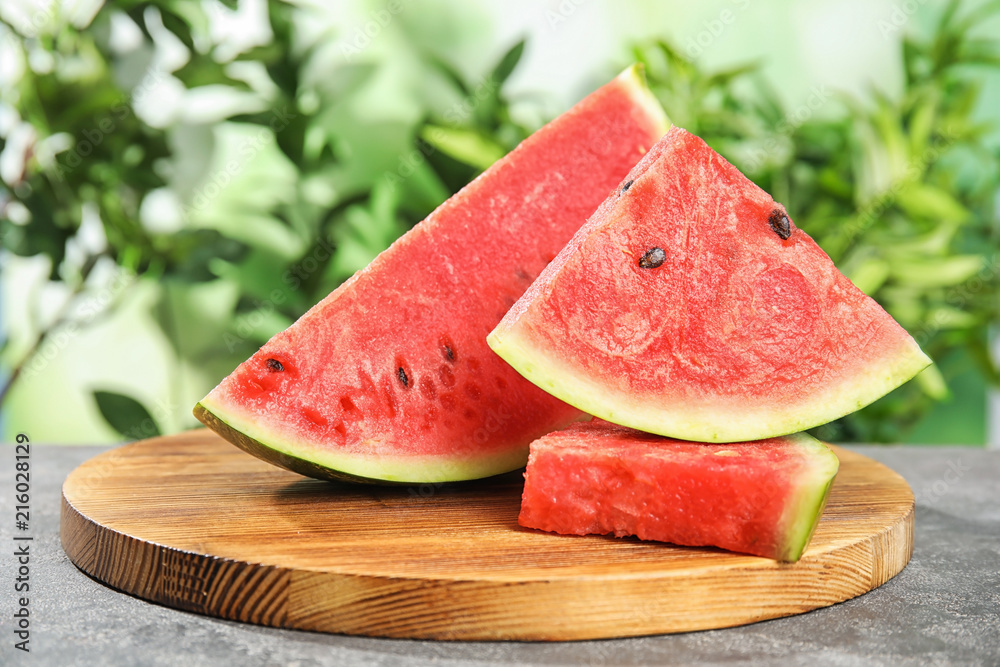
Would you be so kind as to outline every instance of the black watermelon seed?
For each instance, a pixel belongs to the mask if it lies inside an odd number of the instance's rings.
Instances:
[[[776,209],[771,212],[768,221],[770,226],[775,233],[783,240],[787,240],[791,234],[790,222],[787,216],[780,209]]]
[[[457,359],[457,353],[453,340],[446,334],[442,334],[439,338],[440,349],[445,359],[450,362],[455,362]]]
[[[283,364],[279,361],[275,359],[271,358],[266,361],[268,368],[271,372],[280,372],[284,370]]]
[[[633,185],[634,181],[635,180],[630,180],[623,184],[623,185],[620,192],[624,193],[629,190],[629,188]]]
[[[409,383],[408,377],[405,371],[402,367],[399,367],[397,371],[397,376],[400,381],[404,387],[408,387]]]
[[[663,248],[655,247],[648,250],[639,260],[639,268],[649,269],[656,268],[662,265],[667,257]]]

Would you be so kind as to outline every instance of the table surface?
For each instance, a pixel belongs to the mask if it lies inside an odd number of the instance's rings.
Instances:
[[[561,643],[495,642],[435,642],[365,638],[273,629],[220,620],[162,607],[116,592],[87,577],[71,564],[59,544],[60,487],[68,472],[106,447],[59,447],[33,444],[31,449],[30,654],[14,649],[12,618],[19,593],[13,591],[18,566],[14,539],[14,447],[5,446],[0,468],[0,570],[0,629],[0,665],[178,665],[285,665],[301,667],[320,665],[577,665],[715,664],[856,665],[1000,664],[1000,452],[966,448],[853,446],[849,448],[883,462],[906,478],[916,495],[915,554],[900,575],[876,590],[847,602],[805,614],[731,629],[627,639]]]

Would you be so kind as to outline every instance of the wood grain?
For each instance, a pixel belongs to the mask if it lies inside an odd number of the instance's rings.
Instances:
[[[110,586],[148,600],[184,610],[270,626],[376,636],[465,640],[480,639],[561,640],[633,636],[734,626],[799,613],[840,602],[876,588],[902,570],[912,554],[914,499],[903,478],[871,459],[834,447],[842,465],[820,524],[802,559],[793,565],[716,550],[678,547],[628,538],[559,536],[521,528],[516,524],[522,483],[519,472],[475,483],[378,487],[312,480],[264,463],[204,429],[127,445],[88,460],[69,475],[63,486],[61,537],[66,553],[79,569]]]

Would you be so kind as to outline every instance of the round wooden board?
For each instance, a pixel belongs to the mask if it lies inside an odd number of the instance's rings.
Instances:
[[[317,631],[406,638],[556,640],[621,637],[726,627],[800,613],[839,602],[876,588],[902,570],[912,554],[914,497],[905,481],[885,466],[855,453],[835,448],[842,464],[821,521],[802,560],[792,565],[710,549],[685,548],[627,538],[558,536],[517,526],[522,479],[520,473],[464,484],[385,487],[338,484],[304,478],[251,457],[206,429],[134,443],[96,456],[73,471],[63,485],[61,543],[74,564],[95,579],[139,597],[176,608],[252,623]]]

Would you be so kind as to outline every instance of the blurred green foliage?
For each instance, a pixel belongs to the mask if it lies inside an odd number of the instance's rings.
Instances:
[[[28,65],[3,102],[16,113],[24,150],[20,169],[0,183],[0,244],[13,254],[48,257],[51,281],[62,286],[67,300],[54,315],[36,318],[31,341],[5,339],[0,358],[11,371],[0,402],[50,338],[68,327],[88,327],[96,318],[82,315],[97,300],[110,312],[139,284],[156,284],[153,312],[179,368],[199,368],[217,380],[534,130],[513,116],[505,85],[525,49],[518,42],[480,77],[468,77],[438,46],[402,21],[393,38],[394,59],[359,41],[330,67],[329,49],[339,27],[313,25],[307,9],[276,1],[267,3],[269,34],[257,43],[228,49],[213,32],[207,4],[161,0],[105,4],[85,26],[56,18],[41,32],[6,24],[6,37]],[[999,377],[987,351],[988,326],[1000,320],[996,195],[1000,176],[1000,156],[980,141],[987,129],[971,119],[978,92],[974,67],[1000,67],[996,43],[974,37],[974,27],[997,3],[963,14],[956,3],[947,8],[933,36],[905,41],[906,90],[901,99],[838,100],[822,89],[801,109],[785,109],[752,65],[721,73],[706,74],[663,42],[634,49],[673,122],[698,134],[787,206],[794,218],[861,288],[878,299],[936,360],[960,349],[976,358],[978,371],[995,385]],[[833,440],[898,441],[948,390],[949,378],[935,369],[877,403],[824,429],[820,435]],[[112,428],[129,438],[166,431],[145,405],[108,387],[85,387]],[[189,96],[169,117],[157,119],[150,90],[166,80]],[[207,104],[214,112],[198,118],[196,101],[224,91],[243,105]],[[121,25],[132,25],[138,41],[122,53]],[[846,111],[831,118],[815,111],[836,102]],[[14,131],[0,136],[0,152],[14,141]],[[96,242],[88,218],[104,230]],[[188,411],[183,394],[174,409]]]

